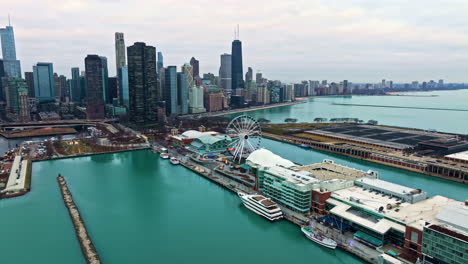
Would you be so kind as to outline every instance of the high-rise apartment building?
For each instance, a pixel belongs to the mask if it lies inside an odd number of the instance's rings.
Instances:
[[[188,114],[188,84],[186,75],[182,72],[178,72],[180,73],[177,73],[177,98],[178,108],[177,110],[178,114]]]
[[[182,71],[185,75],[187,80],[187,84],[188,88],[190,88],[194,86],[193,73],[193,69],[191,65],[187,63],[185,63],[182,67],[181,69]]]
[[[194,86],[190,88],[189,89],[189,112],[192,113],[199,113],[207,111],[204,107],[204,96],[203,87],[201,86]]]
[[[116,73],[118,72],[119,68],[120,68],[126,65],[125,47],[124,34],[125,33],[117,32],[115,34],[115,43],[116,63]]]
[[[16,57],[16,52],[14,34],[13,28],[10,24],[4,28],[0,28],[0,34],[1,44],[3,59],[3,66],[5,73],[5,77],[17,78],[21,78],[21,72],[20,61]]]
[[[156,48],[152,46],[148,46],[142,42],[137,42],[127,48],[128,64],[129,103],[129,115],[131,120],[135,122],[156,121],[157,119],[157,106],[158,100],[156,62]]]
[[[163,56],[162,52],[157,52],[157,72],[160,73],[163,67],[164,67]]]
[[[30,98],[34,98],[34,73],[32,72],[25,72],[25,79],[27,83],[28,87],[28,95]]]
[[[165,70],[165,79],[164,83],[165,85],[164,92],[166,107],[166,113],[168,116],[173,115],[177,115],[177,73],[176,66],[168,66]]]
[[[33,66],[34,82],[35,97],[39,103],[46,102],[55,102],[54,74],[53,76],[53,63],[40,62]]]
[[[86,90],[86,113],[87,119],[101,119],[105,118],[105,108],[104,95],[105,79],[104,81],[105,74],[103,70],[103,60],[101,56],[95,55],[88,55],[85,59],[85,68]]]
[[[253,79],[253,71],[251,67],[248,67],[248,71],[246,72],[245,79],[246,82],[254,80]]]
[[[243,72],[242,53],[242,45],[241,41],[236,39],[232,42],[231,63],[231,79],[232,77],[231,84],[231,89],[235,90],[236,89],[244,88]]]
[[[110,94],[108,80],[108,62],[106,57],[102,56],[101,57],[103,77],[103,99],[105,104],[111,104],[112,102],[112,98]]]
[[[232,75],[231,68],[231,55],[226,53],[221,55],[220,67],[219,74],[221,85],[220,85],[224,90],[225,93],[230,94],[232,90],[232,84],[231,73]]]
[[[65,76],[64,75],[60,75],[60,76],[56,73],[54,73],[54,90],[56,101],[61,102],[61,101],[65,101],[65,99],[67,95],[67,80]]]
[[[119,98],[119,102],[120,104],[126,106],[128,109],[129,105],[129,93],[128,72],[128,66],[124,66],[120,68],[119,67],[118,76],[118,86],[119,92],[118,90]]]
[[[81,89],[80,80],[80,72],[78,67],[73,67],[75,68],[71,68],[71,72],[72,80],[71,78],[70,97],[70,101],[76,103],[80,104],[82,101]]]
[[[0,61],[0,101],[3,101],[4,99],[4,92],[3,79],[5,76],[3,60],[1,58]]]
[[[198,77],[200,76],[199,71],[199,61],[193,57],[192,57],[190,61],[190,65],[192,65],[193,73],[193,78]]]

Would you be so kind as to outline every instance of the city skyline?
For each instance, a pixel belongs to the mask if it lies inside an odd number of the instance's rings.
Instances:
[[[425,9],[438,11],[436,16],[430,12],[419,12],[417,3],[405,3],[404,9],[398,10],[399,3],[394,1],[382,8],[369,2],[358,4],[354,2],[322,1],[298,1],[294,4],[286,3],[247,3],[242,1],[224,5],[218,10],[209,9],[209,0],[202,5],[192,4],[182,9],[164,2],[149,3],[143,8],[130,6],[127,1],[120,1],[118,7],[110,7],[112,15],[96,18],[91,17],[94,11],[86,15],[88,9],[98,10],[106,4],[101,1],[84,1],[57,3],[53,5],[46,1],[34,1],[30,3],[31,10],[38,10],[34,23],[29,22],[30,15],[19,8],[25,3],[3,3],[5,13],[0,14],[1,28],[8,24],[8,12],[12,14],[11,24],[15,29],[17,56],[22,64],[22,71],[29,71],[35,63],[42,61],[52,61],[56,71],[69,77],[71,67],[84,68],[83,58],[88,54],[102,54],[111,62],[115,62],[114,39],[115,32],[124,32],[128,44],[141,41],[154,46],[165,55],[165,65],[175,65],[179,67],[194,57],[200,61],[200,73],[217,73],[219,69],[219,55],[229,52],[235,25],[240,24],[240,39],[243,43],[244,67],[252,67],[255,73],[260,70],[268,78],[291,82],[312,79],[342,80],[347,79],[355,83],[366,82],[377,82],[383,78],[397,82],[409,82],[416,80],[444,79],[448,82],[467,82],[468,56],[468,33],[466,28],[467,18],[463,16],[467,3],[454,2],[449,5],[429,1],[425,2]],[[191,14],[191,7],[196,9],[195,15],[201,18],[197,22],[181,20],[167,22],[166,17],[177,12]],[[150,14],[153,5],[158,6],[158,10],[165,10],[164,14]],[[193,32],[182,30],[187,23],[199,29]],[[240,12],[242,4],[257,12]],[[109,76],[115,76],[114,67],[109,67]],[[180,39],[190,39],[190,45]],[[216,25],[207,20],[217,19]],[[227,15],[229,9],[237,10]]]

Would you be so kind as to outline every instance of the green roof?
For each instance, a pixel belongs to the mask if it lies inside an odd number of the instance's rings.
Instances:
[[[208,135],[200,137],[193,141],[195,141],[199,140],[200,141],[204,144],[206,144],[210,145],[223,140],[231,141],[231,138],[228,136],[221,135],[213,136]]]
[[[240,168],[247,170],[248,170],[252,167],[245,163],[241,165]]]
[[[354,234],[355,237],[368,242],[372,244],[373,245],[377,246],[381,246],[383,245],[383,241],[379,239],[365,233],[361,231],[359,231]]]

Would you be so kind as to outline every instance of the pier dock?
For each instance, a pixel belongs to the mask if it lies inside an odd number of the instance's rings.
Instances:
[[[73,200],[73,198],[65,180],[62,176],[58,175],[57,179],[61,192],[65,205],[67,208],[73,223],[76,235],[79,241],[82,252],[88,264],[100,264],[101,262],[98,254],[87,232],[84,222],[81,217],[78,209]]]

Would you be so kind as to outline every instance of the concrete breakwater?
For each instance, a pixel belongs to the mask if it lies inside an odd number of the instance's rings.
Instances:
[[[88,264],[100,264],[101,262],[98,254],[87,232],[84,222],[81,217],[78,209],[73,200],[73,198],[65,180],[62,176],[58,175],[57,179],[61,192],[65,205],[67,208],[70,216],[72,220],[77,238],[79,241],[82,252]]]

